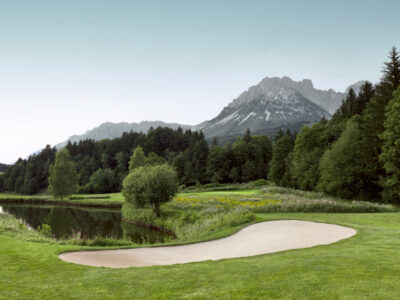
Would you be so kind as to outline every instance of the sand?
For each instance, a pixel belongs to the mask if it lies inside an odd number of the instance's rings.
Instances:
[[[118,268],[181,264],[195,262],[254,256],[264,254],[329,244],[356,235],[356,230],[337,225],[295,220],[282,220],[278,221],[268,221],[251,225],[228,237],[216,240],[187,245],[110,250],[69,252],[58,255],[63,261],[72,263],[92,266]]]

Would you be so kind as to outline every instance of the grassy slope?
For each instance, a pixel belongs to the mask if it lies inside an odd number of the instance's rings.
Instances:
[[[260,214],[259,217],[265,220],[280,219],[301,219],[340,224],[352,227],[358,230],[358,236],[330,245],[263,255],[254,257],[159,267],[112,269],[81,266],[65,263],[58,259],[57,253],[68,250],[76,250],[76,247],[17,240],[0,235],[0,298],[34,298],[49,299],[60,298],[91,299],[146,298],[223,298],[227,299],[236,298],[327,299],[395,299],[400,292],[400,213],[384,213],[380,214]]]

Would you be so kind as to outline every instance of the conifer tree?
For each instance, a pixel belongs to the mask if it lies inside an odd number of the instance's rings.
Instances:
[[[378,160],[381,153],[383,144],[380,135],[384,132],[385,109],[389,101],[393,98],[392,94],[398,86],[400,82],[400,63],[399,56],[394,47],[389,54],[389,61],[384,63],[383,75],[380,82],[376,87],[375,95],[368,103],[360,121],[360,133],[361,137],[360,150],[359,156],[362,157],[363,171],[361,175],[368,184],[368,191],[364,191],[369,199],[374,199],[379,198],[382,191],[380,183],[381,178],[385,176],[385,170],[382,163]]]
[[[391,202],[400,203],[400,120],[400,86],[394,94],[394,98],[389,103],[386,109],[386,118],[384,124],[385,130],[381,137],[383,142],[382,152],[380,156],[380,160],[386,172],[386,176],[382,178],[383,194],[384,201]]]
[[[134,150],[129,163],[129,172],[131,172],[136,168],[146,165],[146,157],[141,146],[139,146],[134,149]]]

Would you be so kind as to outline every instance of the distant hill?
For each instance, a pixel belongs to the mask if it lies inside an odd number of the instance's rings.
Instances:
[[[167,127],[172,129],[176,129],[180,127],[183,129],[189,129],[193,126],[188,125],[184,125],[175,123],[167,123],[160,121],[143,121],[139,123],[129,123],[125,122],[117,123],[106,122],[90,130],[86,131],[86,133],[79,135],[74,135],[68,138],[68,140],[63,142],[56,145],[56,148],[59,149],[65,146],[69,141],[74,142],[79,142],[80,140],[91,139],[97,141],[104,139],[111,139],[120,137],[124,132],[131,132],[129,131],[147,133],[151,127],[155,128],[159,127]]]

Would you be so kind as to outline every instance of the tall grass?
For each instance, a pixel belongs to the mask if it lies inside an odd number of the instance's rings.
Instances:
[[[162,206],[161,211],[161,217],[157,218],[155,214],[149,209],[138,209],[130,204],[125,204],[122,210],[123,218],[157,226],[173,232],[178,239],[183,241],[196,239],[204,237],[215,232],[246,223],[250,222],[255,219],[255,215],[246,208],[241,207],[229,208],[217,207],[212,204],[195,207],[180,203],[172,202]]]
[[[0,235],[5,236],[12,238],[16,238],[20,240],[24,240],[34,242],[44,242],[49,243],[54,242],[54,239],[46,236],[46,235],[34,230],[25,224],[22,220],[18,219],[11,215],[4,213],[0,213]]]

